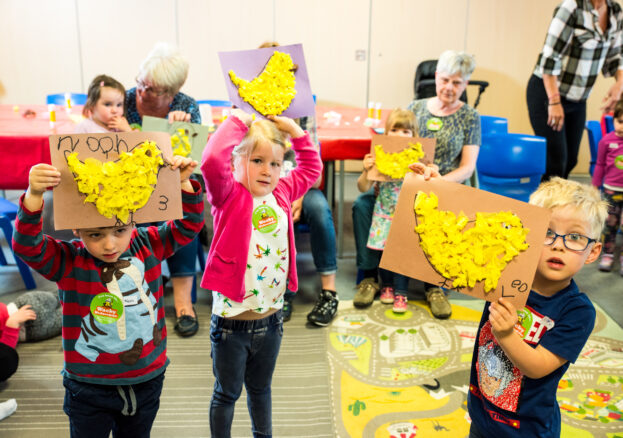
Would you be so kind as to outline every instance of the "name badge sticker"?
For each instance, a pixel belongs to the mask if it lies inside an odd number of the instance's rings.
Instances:
[[[97,294],[91,301],[90,310],[95,320],[103,324],[109,324],[117,322],[122,315],[124,308],[122,300],[116,296],[108,292]]]
[[[269,233],[276,229],[278,225],[278,219],[277,214],[273,208],[267,205],[260,205],[253,211],[252,218],[253,227],[262,233]]]

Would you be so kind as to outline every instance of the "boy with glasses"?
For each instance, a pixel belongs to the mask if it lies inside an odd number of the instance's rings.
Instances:
[[[572,277],[584,266],[598,259],[603,244],[598,241],[607,213],[607,205],[595,188],[556,177],[541,185],[529,200],[531,204],[550,209],[552,214],[528,300],[524,309],[517,309],[502,297],[495,303],[486,302],[478,331],[472,361],[468,407],[472,422],[469,436],[473,438],[488,437],[559,437],[561,430],[560,410],[556,398],[558,384],[572,362],[576,360],[594,327],[595,321],[595,309],[588,297],[579,291]]]

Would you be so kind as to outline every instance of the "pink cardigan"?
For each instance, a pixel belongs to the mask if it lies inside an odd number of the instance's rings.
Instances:
[[[231,165],[232,150],[241,142],[249,128],[236,117],[230,116],[210,138],[202,156],[201,170],[206,184],[207,197],[212,206],[211,210],[214,220],[214,235],[209,252],[205,271],[201,283],[202,288],[217,291],[237,302],[242,302],[245,291],[244,278],[251,235],[252,211],[253,202],[251,193],[241,184],[234,180]],[[291,171],[289,175],[280,179],[273,192],[278,204],[288,216],[289,265],[288,280],[288,289],[296,291],[298,287],[296,268],[296,254],[291,209],[291,203],[304,195],[318,178],[322,169],[322,162],[307,132],[305,136],[292,139],[293,148],[296,156],[297,167]]]

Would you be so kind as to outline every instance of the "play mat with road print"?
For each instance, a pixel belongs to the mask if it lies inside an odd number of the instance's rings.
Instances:
[[[469,428],[466,399],[473,346],[482,307],[482,301],[452,299],[453,313],[449,320],[438,320],[432,317],[425,302],[410,301],[407,312],[402,315],[394,314],[390,306],[376,302],[368,309],[356,309],[344,302],[328,333],[331,392],[337,437],[411,438],[422,437],[455,438],[468,436]],[[575,364],[570,367],[559,386],[558,395],[562,419],[562,436],[566,438],[623,438],[623,330],[597,307],[597,323],[594,331]]]

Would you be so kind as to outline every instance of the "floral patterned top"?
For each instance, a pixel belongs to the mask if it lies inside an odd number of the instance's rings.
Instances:
[[[389,232],[396,208],[398,197],[404,180],[393,180],[379,183],[379,193],[375,202],[371,226],[367,244],[368,248],[376,250],[384,250],[385,245]]]
[[[169,111],[183,111],[191,114],[190,122],[201,124],[201,118],[198,104],[195,99],[183,93],[179,92],[174,97],[172,102],[169,106]],[[125,103],[126,109],[126,116],[129,124],[132,125],[142,126],[142,118],[137,110],[136,101],[136,87],[126,91],[126,99]]]
[[[466,145],[481,145],[481,132],[480,117],[477,111],[470,106],[465,104],[454,113],[448,116],[438,117],[429,112],[427,108],[428,99],[420,99],[412,102],[407,108],[415,114],[418,125],[418,136],[425,138],[436,138],[435,155],[434,163],[439,166],[440,175],[444,175],[458,168],[460,163],[462,148]]]

